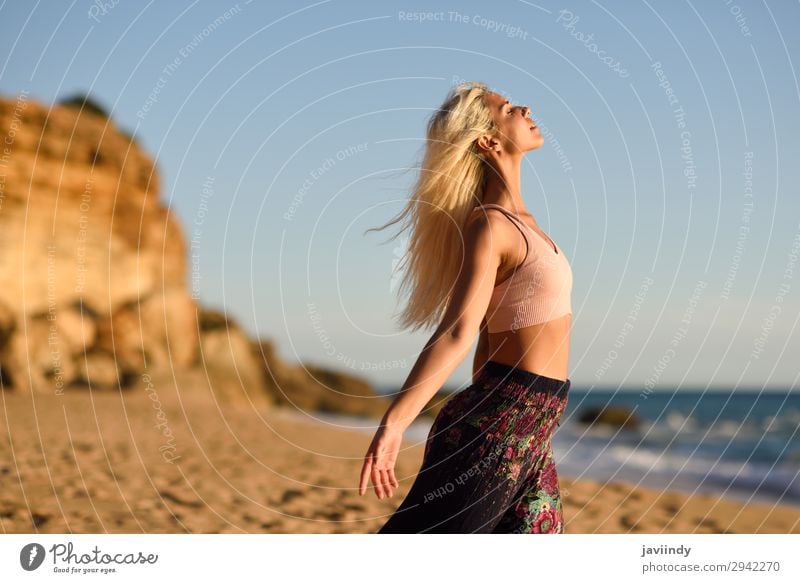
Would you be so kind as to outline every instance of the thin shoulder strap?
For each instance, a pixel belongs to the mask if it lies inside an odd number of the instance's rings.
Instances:
[[[527,232],[517,221],[522,222],[520,218],[509,211],[500,205],[493,203],[487,203],[487,204],[476,206],[474,210],[485,208],[493,208],[499,210],[507,217],[514,220],[511,220],[522,234],[526,244],[526,254],[523,263],[527,260],[530,250],[530,244]]]

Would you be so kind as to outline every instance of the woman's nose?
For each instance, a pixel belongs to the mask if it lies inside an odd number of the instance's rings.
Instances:
[[[529,117],[531,112],[530,108],[526,106],[523,109],[523,113],[524,117]]]

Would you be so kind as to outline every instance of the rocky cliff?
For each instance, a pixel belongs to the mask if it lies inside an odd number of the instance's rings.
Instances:
[[[4,136],[0,165],[0,335],[4,341],[1,359],[3,384],[27,390],[62,391],[80,384],[104,389],[129,385],[144,367],[189,366],[195,362],[199,339],[195,322],[195,305],[186,289],[186,246],[179,223],[159,199],[159,178],[152,160],[108,119],[94,109],[63,105],[50,108],[23,96],[0,100],[0,135]]]
[[[324,410],[381,415],[387,404],[361,379],[308,366],[286,364],[279,359],[270,340],[251,340],[236,323],[220,312],[197,305],[187,287],[187,244],[176,216],[161,202],[159,173],[152,159],[90,99],[77,98],[50,107],[22,95],[0,99],[0,374],[1,389],[57,394],[75,390],[115,390],[148,386],[156,377],[177,391],[211,392],[220,402],[251,402],[258,405],[277,404],[308,410]]]

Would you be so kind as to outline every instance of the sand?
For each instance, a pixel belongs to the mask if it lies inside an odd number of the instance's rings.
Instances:
[[[254,410],[247,406],[219,408],[213,398],[162,390],[160,395],[143,391],[124,393],[83,392],[61,396],[0,393],[4,413],[0,419],[0,523],[3,533],[374,533],[399,504],[410,487],[421,462],[423,445],[411,443],[402,451],[395,471],[402,485],[392,498],[379,500],[371,489],[363,498],[357,492],[363,457],[372,435],[334,427],[288,409]],[[560,481],[565,509],[565,533],[800,533],[800,506],[752,505],[708,495],[688,496],[680,493],[654,490],[617,482],[605,484],[561,475]]]

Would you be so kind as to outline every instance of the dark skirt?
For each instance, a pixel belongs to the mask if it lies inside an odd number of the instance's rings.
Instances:
[[[560,533],[564,531],[562,505],[551,442],[551,438],[567,405],[570,380],[562,381],[491,360],[486,362],[475,382],[450,398],[437,415],[427,438],[422,465],[407,496],[377,533]]]

